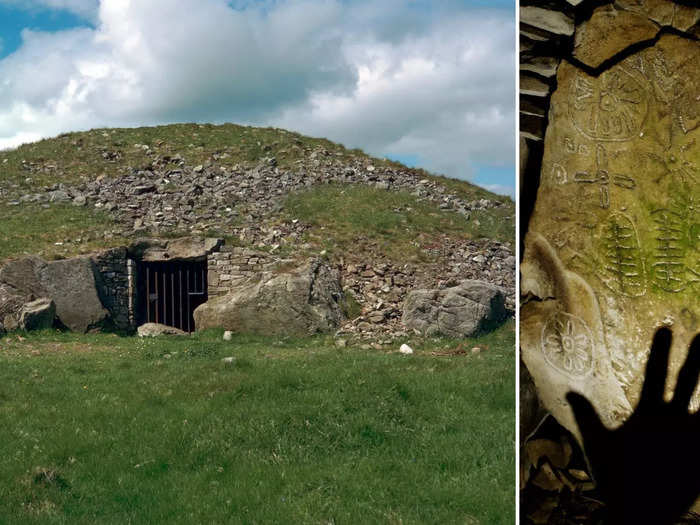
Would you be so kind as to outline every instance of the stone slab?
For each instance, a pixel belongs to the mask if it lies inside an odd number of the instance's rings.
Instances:
[[[579,60],[592,68],[596,68],[606,61],[633,45],[654,38],[659,30],[658,26],[647,17],[632,11],[620,10],[611,5],[607,5],[596,8],[590,19],[577,27],[574,42],[573,55]]]
[[[579,434],[564,395],[572,389],[590,398],[604,420],[611,428],[622,422],[637,403],[651,339],[660,323],[671,324],[674,334],[668,388],[670,392],[693,335],[700,329],[700,213],[700,129],[700,43],[667,33],[655,45],[630,56],[595,78],[565,62],[559,66],[556,91],[552,94],[539,191],[526,242],[521,274],[521,294],[538,298],[521,306],[521,354],[547,409],[574,434]],[[700,396],[693,396],[692,409],[700,408]]]
[[[568,17],[563,13],[535,6],[524,6],[520,8],[520,21],[537,28],[558,35],[571,36],[574,32],[574,25],[573,20]]]

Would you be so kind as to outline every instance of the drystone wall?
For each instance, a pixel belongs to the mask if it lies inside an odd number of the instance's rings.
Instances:
[[[133,271],[133,266],[131,261],[127,259],[127,249],[123,247],[104,251],[94,255],[92,259],[99,274],[97,290],[102,305],[109,311],[111,320],[117,328],[128,329],[134,325],[134,295],[132,287],[133,280],[129,278]]]
[[[272,271],[279,266],[292,261],[264,252],[241,247],[224,246],[219,251],[210,254],[207,261],[208,271],[207,277],[208,291],[208,297],[212,298],[230,293],[243,283],[260,276],[264,272]]]
[[[665,0],[623,0],[605,5],[568,1],[553,9],[549,3],[521,7],[521,151],[524,239],[524,253],[521,268],[521,354],[546,408],[572,433],[579,433],[564,395],[574,389],[589,397],[608,426],[617,426],[627,417],[638,398],[652,334],[661,322],[672,326],[674,334],[670,375],[674,377],[684,360],[690,339],[699,330],[700,252],[700,76],[699,9]],[[700,406],[700,397],[693,397],[692,408]]]

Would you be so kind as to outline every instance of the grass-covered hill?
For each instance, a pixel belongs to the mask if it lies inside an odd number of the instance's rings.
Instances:
[[[141,236],[210,235],[225,237],[227,242],[281,254],[283,259],[325,254],[341,271],[350,317],[336,334],[300,338],[238,334],[224,341],[223,330],[198,331],[189,337],[136,338],[109,333],[80,334],[56,330],[0,333],[0,523],[58,524],[73,523],[512,523],[514,518],[515,404],[515,321],[509,320],[490,333],[467,339],[425,338],[402,331],[401,305],[409,289],[476,277],[507,288],[512,308],[514,295],[514,202],[461,181],[435,176],[334,144],[281,130],[225,126],[177,125],[154,128],[97,130],[64,135],[0,153],[0,263],[28,252],[54,259],[131,242]],[[416,351],[410,356],[397,351],[404,341]]]
[[[436,176],[330,142],[279,129],[221,125],[178,124],[158,127],[95,130],[65,134],[0,153],[0,261],[26,253],[37,253],[50,258],[63,257],[125,243],[134,236],[200,234],[226,237],[228,242],[303,254],[324,249],[333,256],[349,251],[362,254],[364,249],[387,256],[419,260],[444,239],[495,239],[512,245],[514,234],[514,202],[463,181]]]

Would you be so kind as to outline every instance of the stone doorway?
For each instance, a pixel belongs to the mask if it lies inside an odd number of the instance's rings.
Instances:
[[[158,261],[154,262],[141,262],[138,273],[139,323],[158,323],[174,327],[190,333],[195,329],[193,313],[198,306],[207,301],[208,296],[207,283],[207,261],[183,261],[171,262]]]

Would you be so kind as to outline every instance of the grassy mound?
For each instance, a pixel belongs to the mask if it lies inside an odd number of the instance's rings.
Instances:
[[[294,170],[302,166],[313,169],[312,155],[321,151],[321,159],[352,160],[362,159],[378,167],[387,166],[404,170],[410,169],[385,159],[374,159],[359,150],[350,150],[324,139],[312,138],[275,128],[255,128],[228,124],[220,125],[177,124],[165,126],[137,128],[103,129],[72,133],[21,146],[14,150],[0,152],[0,260],[27,252],[38,253],[50,258],[69,256],[119,244],[125,241],[113,234],[125,226],[115,224],[108,214],[92,209],[52,203],[43,205],[25,202],[9,207],[7,201],[63,184],[78,185],[102,177],[106,178],[129,174],[135,169],[152,169],[165,159],[181,158],[189,167],[209,163],[227,170],[252,168],[268,157],[274,156],[280,168]],[[364,188],[316,187],[287,199],[287,214],[313,223],[316,235],[322,235],[329,248],[351,246],[355,234],[361,234],[371,242],[393,252],[413,250],[411,236],[427,235],[432,231],[473,238],[486,237],[509,242],[514,238],[514,204],[509,198],[495,195],[467,182],[432,175],[420,170],[414,170],[423,178],[434,180],[467,201],[484,198],[505,202],[503,206],[489,210],[473,212],[469,223],[455,213],[442,211],[434,204],[419,201],[411,195]],[[216,234],[226,237],[231,233],[224,231]],[[170,232],[159,232],[166,237]]]

